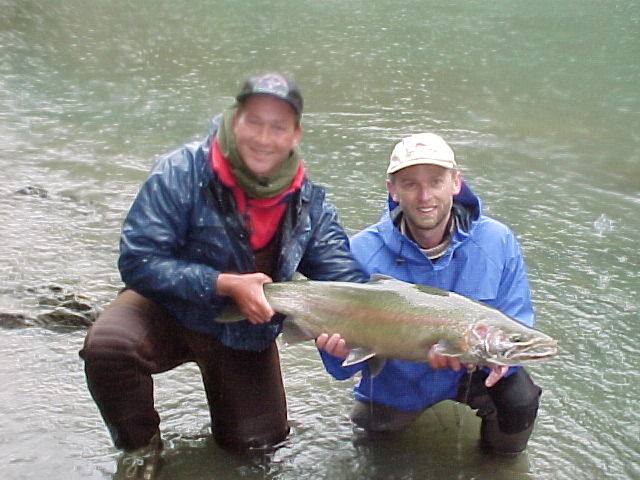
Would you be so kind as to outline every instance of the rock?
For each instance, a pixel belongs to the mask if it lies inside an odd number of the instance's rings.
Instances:
[[[48,191],[44,188],[33,186],[26,186],[14,192],[15,194],[22,195],[36,196],[42,198],[48,198]]]
[[[37,321],[21,313],[14,313],[0,312],[0,328],[13,329],[22,328],[37,325]]]
[[[28,313],[0,312],[0,328],[21,328],[33,326],[54,327],[80,327],[85,328],[93,323],[98,313],[98,306],[93,300],[84,295],[71,292],[56,284],[34,287],[29,287],[23,290],[30,296],[34,296],[37,301],[37,306],[31,317]]]

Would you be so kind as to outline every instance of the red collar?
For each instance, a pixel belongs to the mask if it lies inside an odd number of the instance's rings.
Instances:
[[[250,244],[253,250],[258,250],[266,246],[276,232],[286,206],[286,200],[290,194],[299,189],[302,184],[305,175],[303,163],[300,162],[290,185],[285,191],[273,197],[267,198],[247,198],[245,194],[237,185],[233,177],[227,160],[220,151],[217,141],[214,137],[210,151],[210,160],[212,168],[223,184],[230,189],[235,199],[238,212],[243,216],[246,228],[250,238]]]

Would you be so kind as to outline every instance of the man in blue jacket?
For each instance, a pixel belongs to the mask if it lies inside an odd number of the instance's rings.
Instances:
[[[233,106],[216,119],[205,141],[185,145],[157,162],[135,198],[122,227],[118,267],[126,287],[102,313],[87,334],[82,352],[88,385],[116,446],[126,451],[117,466],[124,477],[151,478],[162,448],[158,414],[154,407],[152,374],[168,371],[185,362],[196,361],[201,371],[211,413],[213,434],[221,446],[240,451],[282,442],[288,432],[285,397],[275,339],[282,327],[263,294],[264,283],[290,280],[296,271],[315,280],[363,281],[365,277],[349,252],[347,235],[337,222],[335,208],[325,201],[324,189],[308,181],[298,149],[303,101],[298,88],[280,74],[268,73],[247,79]],[[216,323],[215,318],[224,306],[234,301],[247,320],[231,324]]]
[[[533,326],[534,319],[524,263],[516,238],[507,226],[482,214],[480,202],[462,180],[452,148],[440,137],[429,132],[405,137],[394,148],[387,171],[388,177],[389,207],[379,222],[356,234],[351,240],[351,250],[367,274],[385,274],[407,282],[431,286],[450,291],[484,302],[528,326]],[[337,379],[346,379],[362,369],[362,378],[354,389],[355,403],[352,413],[354,423],[369,431],[383,432],[402,429],[418,418],[425,409],[442,400],[449,399],[468,404],[481,418],[481,444],[489,450],[508,455],[524,451],[534,425],[541,391],[522,368],[497,367],[469,372],[456,358],[440,356],[431,351],[427,363],[413,363],[390,360],[375,378],[371,379],[367,368],[362,366],[341,367],[341,361],[349,353],[342,338],[336,334],[319,336],[317,343],[327,370]]]

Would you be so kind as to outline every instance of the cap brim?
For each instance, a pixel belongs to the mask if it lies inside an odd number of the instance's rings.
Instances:
[[[301,112],[295,104],[289,99],[278,95],[274,93],[266,92],[249,92],[247,93],[243,93],[236,96],[236,101],[239,103],[243,103],[249,97],[254,95],[259,96],[269,96],[275,98],[284,102],[290,106],[299,117],[301,114]]]
[[[434,165],[442,167],[448,169],[453,169],[457,168],[456,163],[447,160],[423,159],[416,159],[409,161],[405,162],[392,166],[390,165],[387,170],[387,174],[392,174],[402,169],[417,165]]]

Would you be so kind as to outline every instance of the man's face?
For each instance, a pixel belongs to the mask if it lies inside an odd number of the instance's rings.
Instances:
[[[401,205],[408,226],[415,240],[424,248],[430,248],[438,244],[442,240],[451,210],[454,195],[460,192],[461,186],[461,180],[459,172],[434,165],[415,165],[400,170],[392,175],[391,179],[387,183],[387,187],[393,199]]]
[[[301,134],[301,130],[296,122],[297,118],[292,108],[285,102],[271,96],[263,95],[251,95],[245,101],[234,118],[232,128],[238,152],[248,169],[258,177],[267,177],[274,173],[287,157],[296,144]]]

